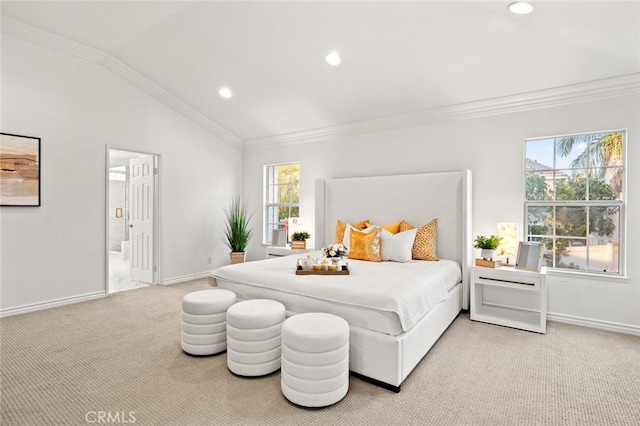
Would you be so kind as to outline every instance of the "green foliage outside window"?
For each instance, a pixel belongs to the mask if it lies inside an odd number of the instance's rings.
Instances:
[[[299,217],[300,181],[300,165],[297,163],[287,164],[273,165],[265,167],[266,200],[265,211],[264,242],[269,243],[274,229],[282,229],[285,224],[285,219],[293,217]]]
[[[525,182],[526,212],[528,239],[543,242],[547,249],[546,257],[548,266],[576,269],[601,270],[591,264],[596,255],[587,255],[583,262],[565,261],[574,247],[586,247],[584,253],[595,253],[595,249],[607,244],[611,247],[611,262],[616,263],[608,269],[604,267],[604,272],[619,272],[618,254],[623,184],[624,132],[612,132],[527,141],[527,150]],[[565,157],[572,161],[567,162]]]

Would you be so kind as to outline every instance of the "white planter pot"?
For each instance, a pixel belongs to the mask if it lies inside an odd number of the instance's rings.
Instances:
[[[482,249],[481,252],[481,257],[485,260],[493,260],[493,258],[495,255],[495,250],[489,249]]]

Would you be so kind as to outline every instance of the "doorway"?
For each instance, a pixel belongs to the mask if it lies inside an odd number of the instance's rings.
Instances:
[[[159,198],[158,172],[159,156],[154,154],[107,147],[106,198],[106,238],[107,242],[106,253],[106,290],[107,294],[145,287],[159,282],[159,218],[158,214]]]

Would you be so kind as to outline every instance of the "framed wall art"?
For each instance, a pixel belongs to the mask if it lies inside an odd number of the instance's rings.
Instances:
[[[0,133],[0,206],[27,206],[36,207],[41,205],[40,188],[40,138],[3,133]]]

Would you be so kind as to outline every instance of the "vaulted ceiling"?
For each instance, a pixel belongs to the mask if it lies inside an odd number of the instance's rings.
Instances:
[[[98,50],[118,60],[236,137],[248,141],[405,114],[640,73],[640,1],[535,1],[533,14],[516,16],[507,10],[508,1],[475,1],[299,2],[219,2],[215,1],[73,2],[2,2],[2,16]],[[328,52],[335,50],[342,56],[342,65],[333,68],[323,60]],[[219,96],[218,89],[228,85],[235,95],[228,100]]]

